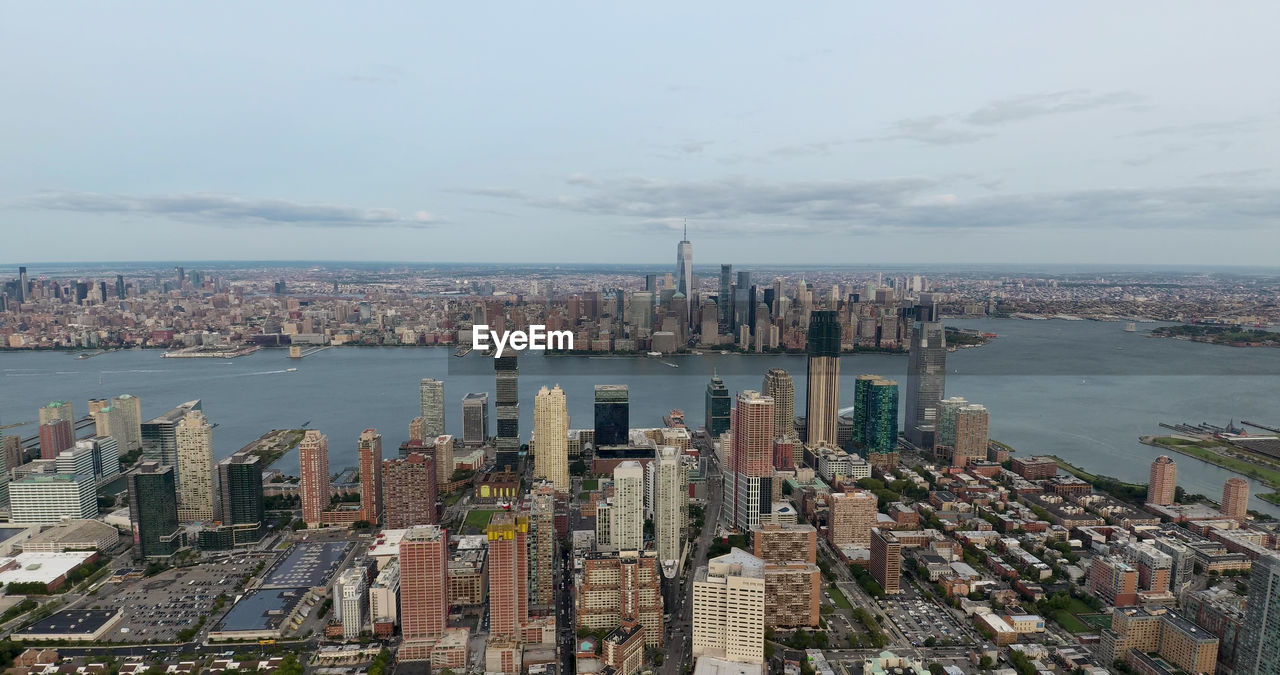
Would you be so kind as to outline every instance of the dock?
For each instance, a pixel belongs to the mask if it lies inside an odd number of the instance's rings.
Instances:
[[[331,348],[329,345],[308,347],[304,349],[301,345],[292,345],[289,349],[289,358],[294,359],[300,359]]]

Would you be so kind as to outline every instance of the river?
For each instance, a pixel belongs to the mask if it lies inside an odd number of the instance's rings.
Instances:
[[[949,354],[946,393],[988,406],[991,436],[1026,454],[1054,453],[1091,471],[1145,484],[1150,462],[1160,451],[1137,442],[1140,435],[1160,433],[1159,422],[1208,422],[1221,425],[1241,418],[1274,426],[1280,423],[1280,350],[1233,348],[1126,333],[1121,323],[982,319],[946,322],[1000,335],[986,345]],[[291,361],[284,350],[265,350],[235,359],[162,359],[159,351],[120,351],[85,359],[57,352],[0,352],[0,424],[36,419],[37,407],[51,400],[72,400],[78,416],[87,413],[87,399],[129,393],[141,397],[145,417],[154,416],[183,401],[199,398],[213,423],[216,455],[224,457],[271,429],[309,425],[327,434],[333,469],[355,464],[356,439],[362,429],[374,427],[384,434],[384,455],[393,455],[418,409],[418,379],[429,376],[446,380],[446,431],[461,433],[461,398],[469,391],[489,392],[492,406],[494,386],[491,361],[477,352],[459,359],[446,348],[340,347]],[[632,427],[660,426],[662,415],[674,408],[684,409],[691,426],[702,426],[705,385],[714,371],[722,375],[731,392],[759,388],[766,369],[785,367],[795,377],[798,414],[803,410],[805,360],[797,355],[724,355],[713,353],[655,358],[520,355],[521,431],[526,440],[532,424],[533,398],[540,386],[559,384],[565,389],[573,426],[590,427],[593,419],[592,386],[608,382],[630,386]],[[842,406],[851,406],[854,376],[872,372],[897,378],[905,391],[905,355],[853,354],[842,357]],[[1230,472],[1183,455],[1174,455],[1183,489],[1217,499]],[[1253,498],[1250,508],[1280,516],[1280,508]],[[295,452],[277,463],[286,473],[298,470]],[[33,435],[34,426],[5,432]],[[1253,494],[1270,490],[1251,480]]]

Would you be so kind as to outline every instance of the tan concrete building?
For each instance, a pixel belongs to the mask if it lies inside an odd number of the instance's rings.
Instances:
[[[575,580],[575,613],[578,628],[609,631],[628,620],[634,620],[642,626],[651,629],[645,631],[645,641],[651,646],[662,645],[663,601],[661,589],[661,567],[655,552],[624,551],[587,554]]]
[[[534,459],[534,478],[542,478],[554,483],[557,492],[566,493],[570,490],[568,467],[568,439],[569,419],[565,395],[558,385],[550,390],[544,386],[539,390],[534,403],[534,437],[536,441],[536,449]]]
[[[877,497],[867,490],[853,490],[844,492],[834,492],[830,495],[829,526],[829,539],[832,545],[838,548],[849,545],[859,548],[868,548],[871,544],[871,531],[877,521]]]
[[[791,561],[801,561],[809,563],[816,563],[817,531],[812,525],[790,524],[785,525],[763,524],[752,531],[753,554],[767,563],[781,563]]]
[[[1166,506],[1174,503],[1177,478],[1177,465],[1169,456],[1162,455],[1151,463],[1147,500],[1147,503]]]
[[[176,439],[179,481],[178,490],[178,516],[180,521],[212,521],[214,517],[214,467],[212,433],[212,426],[200,410],[191,410],[179,422],[176,429]]]
[[[764,569],[765,587],[766,627],[814,627],[819,625],[821,586],[821,571],[815,564],[798,561],[784,563],[766,563]]]
[[[760,664],[764,663],[765,604],[765,565],[763,561],[735,547],[729,554],[710,559],[707,565],[696,570],[693,583],[692,626],[692,656],[707,656],[738,662]]]

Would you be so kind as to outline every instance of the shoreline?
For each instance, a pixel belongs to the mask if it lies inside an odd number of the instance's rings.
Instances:
[[[1225,447],[1219,444],[1208,446],[1199,445],[1200,441],[1174,442],[1175,436],[1141,436],[1138,441],[1149,446],[1171,451],[1205,462],[1244,477],[1253,479],[1275,490],[1280,490],[1280,464],[1272,463],[1264,463],[1259,459],[1249,458],[1231,453],[1218,452],[1214,449]],[[1263,494],[1255,495],[1267,502],[1280,505],[1280,491],[1265,494],[1272,499],[1265,499]],[[1158,439],[1171,439],[1162,444]]]

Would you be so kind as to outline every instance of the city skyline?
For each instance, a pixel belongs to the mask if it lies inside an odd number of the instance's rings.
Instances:
[[[377,17],[404,32],[373,31],[373,15],[286,5],[231,14],[192,6],[113,12],[88,7],[68,18],[35,4],[14,9],[23,31],[0,47],[17,104],[0,113],[11,161],[1,170],[0,215],[11,226],[11,256],[41,260],[43,230],[68,234],[59,259],[172,259],[193,248],[218,258],[261,258],[316,259],[340,251],[356,260],[386,259],[403,250],[430,250],[443,260],[507,262],[551,259],[666,261],[686,218],[700,260],[843,262],[849,258],[954,261],[1262,263],[1280,235],[1268,227],[1276,204],[1276,96],[1254,85],[1278,54],[1265,29],[1278,19],[1275,5],[1136,7],[1096,22],[1103,5],[1044,8],[1008,3],[993,8],[998,24],[958,7],[813,7],[801,18],[779,7],[732,15],[714,7],[579,8],[570,19],[544,8],[512,8],[496,18],[465,8],[386,7]],[[477,56],[467,41],[482,21],[493,44]],[[81,37],[71,48],[51,48],[68,29]],[[221,39],[230,31],[245,41],[232,50]],[[178,23],[204,30],[168,31]]]

